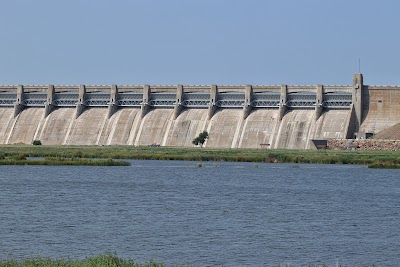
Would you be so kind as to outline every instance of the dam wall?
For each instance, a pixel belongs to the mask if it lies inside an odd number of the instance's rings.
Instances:
[[[34,140],[39,140],[46,145],[127,145],[144,146],[151,145],[188,147],[192,146],[192,140],[205,130],[210,134],[204,146],[212,148],[280,148],[303,149],[313,148],[313,139],[343,139],[374,134],[400,122],[400,87],[364,85],[362,74],[354,74],[352,85],[246,85],[176,86],[126,85],[96,86],[90,85],[0,86],[0,144],[29,144]]]
[[[360,132],[368,134],[374,134],[378,133],[399,123],[400,123],[400,87],[396,86],[365,86],[363,92],[363,106],[362,123],[360,128]]]

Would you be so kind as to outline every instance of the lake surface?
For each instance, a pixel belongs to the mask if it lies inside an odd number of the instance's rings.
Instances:
[[[153,258],[168,265],[185,263],[197,266],[274,266],[278,263],[301,267],[309,263],[344,264],[348,266],[359,266],[363,264],[376,264],[380,266],[400,266],[400,170],[376,170],[354,165],[321,165],[205,162],[203,167],[197,167],[198,162],[168,161],[132,161],[131,167],[32,166],[0,166],[0,260],[46,256],[54,258],[79,259],[110,252],[122,257],[144,262]]]

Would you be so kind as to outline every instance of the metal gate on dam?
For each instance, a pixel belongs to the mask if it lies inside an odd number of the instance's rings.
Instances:
[[[58,85],[36,86],[23,85],[13,86],[0,86],[0,144],[30,143],[34,140],[39,140],[46,145],[140,145],[158,144],[164,146],[192,146],[192,140],[201,132],[205,130],[210,134],[205,146],[219,148],[257,148],[261,146],[272,148],[312,148],[312,139],[343,139],[377,133],[400,122],[399,109],[400,92],[399,87],[363,85],[363,74],[354,74],[352,85],[339,86],[335,85],[296,86],[286,85],[273,86],[251,85],[238,86],[222,85],[200,86],[128,86],[124,85],[100,86],[81,85],[77,86]]]

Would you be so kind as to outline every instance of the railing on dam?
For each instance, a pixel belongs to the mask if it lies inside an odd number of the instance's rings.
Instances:
[[[245,102],[245,93],[237,92],[224,92],[218,94],[218,99],[216,103],[217,106],[223,108],[239,108],[244,106]]]
[[[324,100],[322,106],[326,108],[333,109],[349,109],[352,103],[352,93],[346,92],[336,92],[332,93],[326,93],[322,96]]]
[[[317,102],[316,93],[312,92],[293,92],[287,94],[287,100],[286,105],[291,108],[315,108]]]
[[[123,107],[140,107],[143,103],[143,93],[135,92],[127,92],[125,93],[119,93],[117,97],[117,105]]]
[[[46,103],[47,99],[47,93],[45,92],[29,92],[24,94],[22,102],[22,105],[30,107],[44,107]]]
[[[14,92],[0,92],[0,106],[8,106],[13,107],[16,102],[17,98],[17,94],[16,91]]]
[[[87,93],[85,96],[85,98],[84,105],[94,107],[107,107],[110,103],[110,94],[108,93],[109,94],[102,92],[95,92],[91,93]]]
[[[255,108],[279,108],[280,98],[280,92],[259,92],[253,94],[252,97],[253,100],[251,101],[250,105]]]
[[[79,99],[79,94],[76,90],[75,92],[71,91],[66,91],[68,92],[59,92],[55,93],[54,97],[53,104],[54,105],[58,107],[74,107],[76,106]]]
[[[111,105],[117,107],[130,107],[139,108],[146,106],[153,108],[212,108],[230,108],[279,109],[283,106],[290,109],[308,109],[320,107],[324,109],[351,109],[354,91],[352,86],[313,86],[254,86],[254,93],[252,85],[240,86],[181,86],[121,86],[120,91],[118,86],[66,86],[27,86],[25,90],[23,86],[0,86],[0,106],[9,107],[17,105],[29,107],[43,107],[47,105],[52,105],[56,107],[75,107],[79,105],[90,107],[107,107]]]
[[[210,104],[210,93],[206,92],[192,92],[190,93],[184,93],[183,98],[183,100],[181,104],[182,106],[190,108],[207,108]]]
[[[150,106],[155,107],[163,107],[165,108],[174,107],[176,103],[176,92],[170,93],[172,92],[158,92],[156,93],[152,93],[151,96],[149,103]]]

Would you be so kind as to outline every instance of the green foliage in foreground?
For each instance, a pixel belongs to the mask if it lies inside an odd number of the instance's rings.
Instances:
[[[43,160],[26,160],[26,158],[19,158],[21,157],[15,158],[14,157],[10,158],[0,159],[0,165],[37,165],[60,166],[129,166],[130,164],[125,161],[115,161],[111,159],[82,159],[72,158],[50,157],[46,158]]]
[[[199,136],[195,138],[192,142],[192,144],[197,146],[198,145],[204,146],[202,145],[205,143],[206,139],[208,139],[209,136],[207,131],[203,131],[203,132],[199,134]]]
[[[136,263],[132,260],[125,260],[113,255],[101,255],[94,257],[88,258],[84,260],[75,261],[71,260],[65,260],[61,259],[57,260],[46,258],[28,259],[20,262],[14,261],[6,261],[0,262],[0,267],[162,267],[166,265],[159,263],[154,262],[156,261],[151,261],[147,263]]]
[[[118,257],[114,255],[101,255],[92,257],[82,260],[73,260],[55,259],[43,258],[29,259],[22,261],[0,261],[0,267],[162,267],[167,266],[162,263],[158,263],[153,260],[149,262],[143,263],[137,263],[132,260],[126,260]],[[313,264],[309,264],[308,267],[330,267],[330,265],[322,264],[315,265]],[[282,265],[278,264],[277,267],[292,267],[292,265]],[[176,267],[187,267],[190,265],[173,265]],[[341,267],[345,267],[345,265],[336,265],[338,264],[332,266]],[[372,266],[370,267],[375,267],[375,265],[362,265],[365,267]]]
[[[332,266],[337,267],[347,267],[346,265],[338,264],[332,265],[320,264],[316,265],[312,264],[309,264],[308,267],[334,267]],[[278,265],[280,264],[276,265],[276,267],[293,267],[295,266],[289,265]],[[373,264],[374,265],[361,265],[359,266],[366,267],[377,267],[377,266]]]
[[[400,169],[400,164],[381,163],[374,163],[369,165],[368,164],[368,168],[381,169]]]
[[[42,142],[39,140],[33,140],[32,143],[32,145],[42,145]]]
[[[313,150],[278,150],[256,149],[219,149],[201,148],[155,147],[112,146],[48,146],[44,145],[40,146],[24,145],[4,145],[0,147],[0,154],[8,157],[14,157],[21,154],[33,157],[55,157],[81,159],[88,159],[92,158],[101,159],[116,159],[171,160],[212,161],[253,162],[315,163],[332,164],[384,164],[387,166],[392,166],[400,164],[400,152],[392,151],[360,151],[326,150],[321,151]]]

